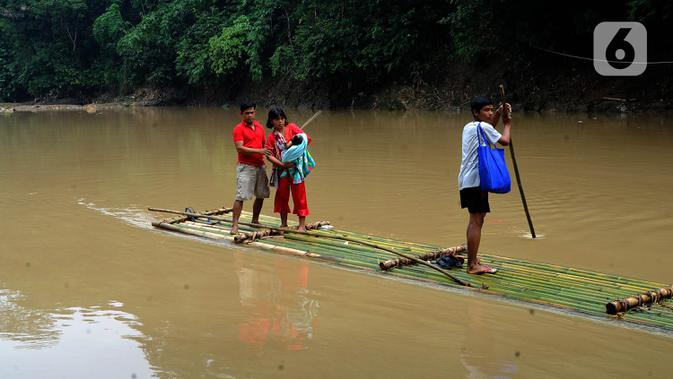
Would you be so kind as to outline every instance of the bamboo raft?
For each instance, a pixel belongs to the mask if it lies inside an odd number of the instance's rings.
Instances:
[[[222,241],[230,241],[267,251],[298,256],[348,268],[407,280],[457,288],[499,297],[517,302],[552,308],[597,319],[618,322],[625,326],[640,326],[652,331],[673,334],[673,286],[666,284],[556,265],[480,253],[482,262],[498,269],[498,274],[477,276],[467,274],[464,269],[442,270],[424,261],[450,254],[459,254],[465,251],[464,246],[442,249],[433,245],[401,241],[336,229],[320,230],[328,222],[310,223],[308,232],[280,230],[278,218],[261,215],[259,220],[263,226],[250,224],[250,214],[244,211],[239,224],[239,236],[230,236],[231,223],[225,217],[231,209],[217,209],[198,213],[198,217],[188,216],[182,212],[149,208],[152,210],[182,215],[152,223],[155,227],[184,234]]]

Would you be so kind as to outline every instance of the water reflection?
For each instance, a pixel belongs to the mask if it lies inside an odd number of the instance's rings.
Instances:
[[[485,343],[480,339],[487,336],[496,334],[496,330],[491,330],[497,327],[493,325],[492,321],[484,308],[479,306],[468,306],[464,308],[466,324],[465,324],[466,332],[462,342],[459,355],[461,363],[465,368],[467,373],[466,377],[471,378],[498,377],[496,378],[511,378],[516,376],[519,370],[516,360],[520,355],[520,350],[511,355],[503,351],[503,345],[496,343]]]
[[[111,302],[105,306],[77,307],[49,310],[32,309],[22,304],[26,300],[19,292],[5,289],[0,291],[0,353],[3,363],[0,367],[0,377],[5,378],[17,377],[44,378],[56,377],[81,378],[144,378],[154,375],[140,343],[145,338],[137,329],[140,325],[135,316],[117,309],[123,305],[117,302]]]
[[[307,348],[308,341],[312,338],[319,307],[318,299],[311,298],[312,294],[308,287],[309,283],[309,265],[305,262],[298,263],[276,262],[276,269],[271,272],[260,271],[258,267],[249,266],[240,256],[236,260],[239,283],[239,293],[243,320],[240,326],[240,341],[246,344],[254,346],[261,350],[268,344],[279,346],[290,351],[299,351]]]
[[[28,308],[18,304],[22,297],[18,291],[5,289],[0,291],[0,322],[0,340],[7,340],[15,342],[17,348],[40,348],[52,346],[56,344],[61,332],[56,326],[56,320],[49,314],[42,311]]]

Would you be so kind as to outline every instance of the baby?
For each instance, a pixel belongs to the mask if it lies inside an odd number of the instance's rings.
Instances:
[[[300,144],[303,142],[303,138],[301,134],[296,134],[292,137],[291,141],[291,145],[294,146],[302,145]]]
[[[293,136],[290,142],[292,144],[282,153],[281,160],[283,162],[291,162],[295,165],[289,168],[289,173],[293,180],[293,184],[297,184],[303,182],[305,177],[312,171],[315,166],[315,162],[307,149],[307,139],[305,134],[301,133]]]

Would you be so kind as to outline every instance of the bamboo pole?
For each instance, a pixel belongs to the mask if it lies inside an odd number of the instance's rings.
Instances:
[[[322,113],[322,110],[320,110],[317,112],[304,123],[304,124],[299,128],[303,130],[306,126],[310,123]]]
[[[606,304],[606,313],[613,315],[626,312],[631,309],[644,305],[649,305],[660,302],[662,300],[671,298],[673,295],[673,286],[669,288],[661,288],[643,293],[638,295],[632,296],[622,299],[612,301]]]
[[[617,279],[611,281],[603,280],[598,281],[588,280],[585,278],[561,272],[538,271],[506,263],[502,263],[503,267],[507,268],[507,273],[511,272],[513,276],[524,278],[528,280],[538,280],[564,287],[569,288],[575,287],[592,288],[597,290],[605,296],[610,296],[610,293],[623,293],[626,291],[633,290],[637,291],[647,287],[640,286],[625,281],[621,281],[622,285]]]
[[[236,235],[232,235],[234,242],[239,243],[251,241],[268,237],[283,235],[283,232],[278,230],[261,227],[257,224],[248,224],[256,226],[250,226],[239,223],[239,225],[243,227],[243,231],[240,230]],[[225,221],[218,221],[215,223],[211,224],[197,220],[191,221],[184,221],[185,224],[194,224],[201,226],[219,230],[219,231],[229,233],[230,229],[230,224]],[[307,230],[313,230],[325,225],[329,225],[329,222],[325,221],[320,221],[318,222],[310,223],[306,225]]]
[[[373,269],[377,267],[379,261],[388,254],[375,248],[354,243],[350,244],[346,241],[342,241],[334,239],[288,233],[283,237],[287,240],[297,241],[305,246],[310,246],[311,249],[342,258],[352,257],[360,261],[364,265]]]
[[[510,136],[509,148],[513,165],[515,171],[515,175],[521,198],[524,209],[531,234],[533,239],[536,239],[536,234],[532,222],[530,214],[524,192],[521,181],[517,163],[514,150],[513,141]],[[505,100],[505,96],[504,85],[500,83],[499,87],[502,101],[504,108]]]
[[[229,213],[233,211],[233,208],[218,208],[220,209],[208,210],[201,212],[201,214],[206,215],[214,215],[225,214]],[[189,219],[189,217],[184,216],[180,216],[172,219],[164,220],[164,222],[173,223],[181,222]]]
[[[426,261],[431,260],[435,260],[447,255],[452,255],[466,251],[466,246],[462,245],[461,246],[457,246],[434,251],[417,256],[417,258]],[[387,270],[398,267],[401,267],[412,264],[415,262],[402,258],[398,258],[396,259],[392,259],[380,262],[379,267],[383,270]]]
[[[205,218],[210,220],[221,221],[230,223],[234,220],[226,218],[217,216],[188,212],[183,212],[174,210],[159,208],[148,207],[149,212],[150,211],[175,214],[187,216],[187,218],[192,217]],[[255,228],[269,228],[282,230],[281,228],[277,228],[263,225],[264,224],[258,224],[250,223],[239,221],[239,224]],[[312,227],[317,228],[317,227],[330,224],[329,221],[318,221],[320,222],[311,223]]]
[[[508,259],[504,257],[497,257],[498,260],[503,260],[502,266],[514,265],[520,273],[529,274],[542,275],[546,273],[551,276],[555,277],[566,277],[572,280],[577,280],[610,286],[614,286],[615,282],[620,282],[624,283],[623,290],[639,291],[643,288],[650,288],[660,286],[660,283],[638,280],[584,270],[577,269],[556,265],[528,262],[520,260]]]
[[[284,232],[280,229],[272,228],[267,228],[256,231],[250,232],[239,232],[234,238],[234,242],[239,243],[247,242],[251,242],[264,237],[270,236],[283,235]],[[306,225],[306,230],[314,230],[326,225],[330,225],[329,221],[320,221],[312,223]]]

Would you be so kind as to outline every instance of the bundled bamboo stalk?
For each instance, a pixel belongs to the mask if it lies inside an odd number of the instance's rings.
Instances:
[[[452,255],[466,251],[466,246],[464,245],[457,246],[443,249],[429,252],[415,257],[424,261],[435,260],[447,255]],[[383,270],[389,270],[393,268],[402,267],[408,265],[415,264],[416,262],[409,259],[403,258],[397,258],[380,262],[379,267]]]
[[[645,292],[641,294],[617,300],[612,301],[606,304],[606,311],[608,314],[615,315],[620,313],[624,313],[631,309],[641,306],[654,304],[666,299],[673,297],[673,286],[668,288],[662,288]]]
[[[270,228],[271,229],[262,229],[257,231],[249,232],[239,232],[234,238],[234,242],[239,243],[248,242],[252,242],[258,239],[269,236],[280,235],[284,235],[282,230]],[[326,225],[330,225],[330,221],[317,221],[319,222],[310,223],[306,225],[306,230],[314,230]]]

